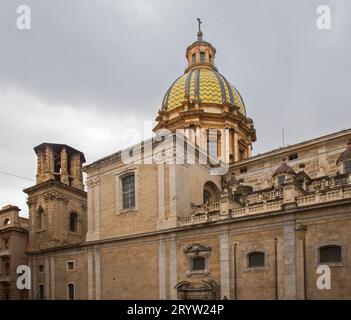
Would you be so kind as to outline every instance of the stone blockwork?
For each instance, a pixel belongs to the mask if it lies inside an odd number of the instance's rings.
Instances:
[[[23,265],[27,265],[27,255],[26,255],[28,236],[28,219],[19,216],[20,209],[15,206],[9,205],[0,209],[0,300],[17,299],[27,299],[27,292],[25,291],[18,290],[16,285],[17,277],[16,271],[18,266]]]
[[[70,283],[74,285],[74,299],[219,299],[225,296],[230,299],[351,299],[350,267],[351,201],[351,176],[333,163],[345,150],[347,141],[351,134],[349,130],[268,153],[231,166],[229,173],[224,177],[211,175],[211,166],[199,164],[123,164],[119,153],[107,157],[86,167],[88,192],[87,239],[80,241],[60,242],[56,245],[42,247],[38,243],[51,243],[53,235],[64,235],[69,225],[61,224],[48,233],[47,241],[38,241],[36,248],[32,239],[39,237],[35,230],[36,219],[31,215],[30,242],[29,262],[33,271],[33,290],[29,298],[38,298],[40,284],[46,299],[68,299]],[[29,202],[37,211],[38,205],[49,205],[52,211],[59,216],[66,212],[64,195],[73,207],[83,204],[84,194],[78,193],[66,185],[46,182],[29,189]],[[135,198],[134,208],[124,210],[121,178],[134,174]],[[331,272],[331,290],[317,289],[317,267],[321,264],[329,265]],[[321,262],[320,249],[326,246],[341,247],[341,262]],[[299,159],[282,162],[281,158],[289,155],[293,151]],[[324,175],[319,176],[313,164],[321,165],[324,160]],[[232,176],[245,165],[248,173]],[[249,260],[255,253],[264,260]],[[74,261],[74,270],[68,270],[68,263]],[[262,182],[263,177],[270,177],[268,185]],[[267,166],[262,172],[251,169]],[[306,159],[305,151],[312,156]],[[58,201],[62,205],[54,207]],[[51,196],[44,196],[50,191]]]

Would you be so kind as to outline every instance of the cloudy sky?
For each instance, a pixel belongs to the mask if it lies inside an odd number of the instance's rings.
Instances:
[[[36,160],[33,147],[43,142],[66,143],[84,152],[89,163],[116,151],[127,144],[121,133],[129,129],[142,129],[146,120],[149,124],[145,130],[148,136],[165,92],[173,81],[185,70],[185,48],[196,39],[196,17],[202,17],[204,38],[217,48],[216,63],[219,69],[240,91],[245,101],[248,114],[255,122],[258,140],[254,146],[254,153],[261,153],[282,146],[281,130],[284,125],[286,144],[292,144],[350,127],[351,108],[351,1],[347,0],[230,0],[226,1],[194,0],[94,0],[1,0],[0,6],[0,207],[10,203],[22,207],[22,215],[27,216],[26,199],[21,189],[34,184]],[[331,30],[319,30],[315,24],[318,16],[316,12],[318,5],[329,5],[331,9]],[[21,3],[31,7],[31,30],[18,30],[16,9]]]

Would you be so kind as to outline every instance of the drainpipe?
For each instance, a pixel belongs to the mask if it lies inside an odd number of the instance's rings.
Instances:
[[[275,300],[278,300],[278,264],[277,251],[277,247],[278,241],[276,237],[274,240],[275,259]]]

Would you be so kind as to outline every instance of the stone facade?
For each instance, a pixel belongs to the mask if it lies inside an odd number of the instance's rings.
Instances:
[[[188,165],[152,164],[123,165],[119,154],[111,155],[86,167],[88,191],[88,221],[87,240],[79,244],[63,245],[29,252],[29,260],[32,266],[34,288],[41,284],[45,285],[45,299],[67,299],[67,284],[75,283],[75,299],[183,299],[202,298],[211,299],[227,297],[233,299],[351,299],[350,265],[351,253],[349,249],[351,224],[351,183],[349,174],[343,174],[342,167],[336,167],[334,162],[346,149],[346,142],[351,138],[351,129],[314,140],[281,149],[233,164],[225,178],[210,174],[210,168],[199,164]],[[342,261],[337,264],[330,263],[332,286],[330,290],[319,290],[315,284],[319,275],[315,272],[319,264],[319,249],[327,245],[340,245],[342,249]],[[291,168],[299,167],[309,179],[303,187],[286,179],[286,184],[276,187],[273,177],[279,166],[279,162],[273,162],[275,158],[287,157],[292,151],[298,158],[284,163]],[[121,210],[121,193],[119,179],[126,172],[135,172],[136,201],[134,210]],[[216,203],[203,203],[203,191],[207,181],[218,186],[219,196]],[[248,257],[251,252],[264,252],[264,265],[249,267]],[[195,256],[204,256],[206,268],[197,273],[193,271],[190,263]],[[324,170],[330,174],[321,176],[313,165],[322,163],[326,163]],[[248,171],[237,176],[243,181],[235,182],[232,173],[238,172],[245,165]],[[74,271],[67,271],[67,261],[74,261]],[[240,190],[246,187],[252,188],[245,196]],[[261,176],[255,168],[266,168]],[[38,272],[38,264],[44,265],[44,271]],[[270,179],[268,189],[265,179]],[[34,289],[31,298],[37,296]]]
[[[27,265],[27,255],[26,255],[28,236],[28,219],[20,217],[19,214],[20,209],[18,207],[9,205],[0,209],[0,300],[17,299],[27,299],[27,292],[18,290],[16,285],[17,277],[16,271],[18,266],[23,265]]]
[[[188,65],[185,75],[167,91],[157,119],[156,137],[128,149],[120,151],[83,167],[85,160],[83,153],[67,145],[43,143],[34,149],[37,155],[37,183],[27,189],[29,212],[28,263],[32,271],[32,288],[29,292],[28,299],[223,299],[351,299],[351,249],[351,143],[347,144],[351,137],[351,129],[342,131],[252,157],[251,148],[256,136],[252,120],[246,116],[245,106],[239,92],[218,73],[214,64],[215,48],[203,40],[199,30],[198,39],[187,50]],[[331,289],[317,288],[318,268],[322,265],[331,270]],[[210,144],[208,129],[224,130],[214,139],[222,148]],[[168,134],[160,134],[157,129],[168,129]],[[85,190],[82,175],[83,169],[86,174]],[[210,152],[211,148],[218,151],[213,158]],[[205,136],[199,135],[200,129],[205,129]]]

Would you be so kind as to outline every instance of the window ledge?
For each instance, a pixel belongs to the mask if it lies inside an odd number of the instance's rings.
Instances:
[[[129,213],[137,212],[138,211],[137,208],[130,208],[128,209],[123,209],[118,212],[118,214],[122,214]]]
[[[207,270],[201,270],[199,271],[187,271],[187,276],[198,275],[209,275],[210,272]]]
[[[244,272],[259,271],[267,271],[269,269],[268,266],[259,266],[255,267],[246,267],[244,271]]]
[[[324,263],[319,263],[316,268],[316,270],[319,266],[324,265],[328,266],[329,267],[345,267],[345,264],[342,262],[326,262]]]

